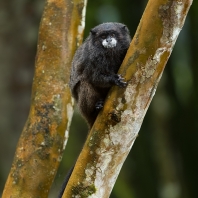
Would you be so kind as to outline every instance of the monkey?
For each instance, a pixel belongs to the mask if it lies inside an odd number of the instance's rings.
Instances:
[[[109,22],[107,23],[103,23],[91,29],[89,35],[81,46],[77,50],[74,56],[72,63],[69,86],[71,90],[72,95],[77,103],[79,109],[81,113],[87,122],[90,129],[91,128],[99,112],[103,107],[104,101],[110,88],[114,85],[121,87],[125,87],[127,84],[121,76],[122,75],[117,74],[119,68],[125,56],[130,44],[131,40],[129,30],[126,25],[121,23]],[[68,173],[65,179],[58,197],[61,198],[63,194],[68,181],[72,173],[74,167],[72,167]]]
[[[114,85],[121,87],[125,87],[127,84],[121,76],[117,74],[119,68],[125,56],[127,51],[130,44],[131,39],[128,28],[123,23],[116,23],[111,22],[107,23],[103,23],[91,29],[89,35],[82,45],[78,48],[75,54],[72,62],[72,66],[69,85],[71,90],[72,95],[76,101],[79,109],[81,113],[87,122],[90,129],[93,124],[100,110],[103,106],[105,98],[110,88]]]

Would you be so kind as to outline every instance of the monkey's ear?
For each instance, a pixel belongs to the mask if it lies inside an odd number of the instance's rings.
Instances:
[[[127,29],[126,25],[122,25],[121,29],[126,30],[127,30]]]
[[[90,32],[92,35],[96,35],[96,30],[92,29],[91,28]]]
[[[129,30],[126,25],[122,25],[121,30],[125,31],[125,32],[129,33]]]

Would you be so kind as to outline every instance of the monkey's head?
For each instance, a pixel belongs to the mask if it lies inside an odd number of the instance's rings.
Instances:
[[[111,49],[119,49],[117,50],[124,49],[128,49],[129,45],[131,40],[128,28],[124,24],[118,23],[108,22],[110,23],[104,23],[97,26],[90,30],[90,37],[93,45],[98,48]]]

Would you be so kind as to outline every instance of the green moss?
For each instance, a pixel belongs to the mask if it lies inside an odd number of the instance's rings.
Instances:
[[[86,198],[91,195],[95,193],[96,191],[96,189],[94,185],[86,186],[80,185],[81,184],[77,185],[78,186],[72,188],[72,194],[75,195],[80,195],[81,198]]]

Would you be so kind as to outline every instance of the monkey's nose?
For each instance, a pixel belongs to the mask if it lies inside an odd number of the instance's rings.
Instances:
[[[106,41],[109,43],[113,40],[112,39],[111,37],[107,37]]]

